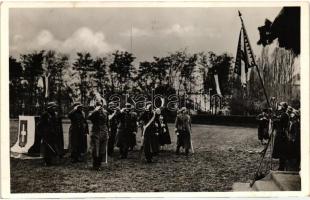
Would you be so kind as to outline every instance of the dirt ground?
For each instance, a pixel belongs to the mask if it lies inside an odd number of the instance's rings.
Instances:
[[[89,154],[87,163],[71,163],[68,154],[63,160],[61,165],[50,167],[44,167],[42,159],[36,160],[23,160],[11,158],[11,193],[41,193],[60,192],[64,193],[71,192],[174,192],[219,191],[230,191],[234,182],[249,182],[252,178],[258,164],[259,155],[258,151],[263,148],[257,140],[257,129],[253,128],[207,125],[193,125],[193,134],[192,136],[195,153],[188,156],[182,155],[175,155],[174,151],[175,149],[176,137],[174,133],[172,124],[170,124],[170,133],[173,144],[170,145],[155,158],[154,163],[148,164],[144,162],[138,162],[138,145],[134,151],[129,153],[128,159],[124,160],[118,159],[119,154],[117,149],[112,159],[110,156],[108,165],[103,167],[103,170],[98,172],[90,170],[91,166],[91,157]],[[17,131],[17,121],[11,124],[11,146],[15,143]],[[139,145],[139,138],[137,138]]]

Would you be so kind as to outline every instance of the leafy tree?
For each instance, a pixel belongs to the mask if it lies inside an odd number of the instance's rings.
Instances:
[[[23,89],[22,81],[23,79],[23,69],[21,63],[19,62],[14,58],[10,56],[9,59],[9,91],[10,107],[10,111],[11,109],[10,115],[14,115],[18,113],[19,111],[19,106],[21,102],[20,101],[24,98],[21,96]]]
[[[26,86],[25,95],[29,97],[23,102],[27,105],[35,105],[35,99],[38,98],[38,88],[37,84],[39,79],[42,75],[44,71],[43,66],[42,68],[44,57],[45,50],[44,52],[43,50],[38,52],[36,51],[34,52],[29,54],[25,54],[21,55],[21,63],[24,70],[24,78],[26,82]],[[26,113],[32,113],[31,107],[25,107],[28,109]]]
[[[111,73],[112,87],[114,91],[115,87],[123,91],[130,88],[128,84],[131,79],[132,81],[132,74],[134,70],[133,66],[133,62],[135,58],[132,53],[130,53],[126,51],[116,51],[116,52],[112,54],[114,58],[112,63],[111,63],[109,67]]]
[[[104,57],[102,58],[97,58],[93,61],[92,65],[93,71],[94,69],[94,74],[92,78],[93,78],[95,83],[96,83],[97,90],[102,94],[104,93],[104,89],[106,86],[105,84],[107,76],[106,68],[107,66],[106,62],[106,58]]]
[[[86,104],[87,102],[87,93],[89,85],[89,83],[87,80],[89,76],[89,72],[93,71],[92,64],[93,64],[93,60],[90,53],[82,53],[78,52],[77,55],[78,57],[73,64],[73,69],[76,70],[77,70],[80,80],[79,86],[81,94],[81,100],[82,104]]]
[[[220,55],[217,55],[213,52],[209,52],[209,64],[210,62],[209,69],[210,67],[209,72],[208,77],[209,75],[209,81],[212,82],[213,77],[214,73],[218,74],[219,83],[221,91],[223,95],[227,94],[231,94],[231,91],[232,87],[230,80],[231,82],[232,68],[232,59],[234,58],[225,53]],[[210,84],[214,86],[213,88],[215,88],[215,84]]]

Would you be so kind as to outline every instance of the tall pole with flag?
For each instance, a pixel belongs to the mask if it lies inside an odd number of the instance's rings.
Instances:
[[[241,22],[242,27],[241,28],[239,36],[238,46],[235,65],[234,72],[239,75],[240,75],[241,79],[241,82],[244,87],[246,86],[247,77],[247,73],[249,68],[254,67],[257,69],[258,76],[263,89],[264,95],[266,99],[268,106],[269,107],[270,107],[270,103],[264,85],[258,66],[256,63],[252,49],[248,38],[247,31],[246,31],[242,17],[242,14],[238,11]]]
[[[257,71],[261,85],[263,89],[264,95],[266,99],[269,109],[270,107],[270,103],[264,85],[258,66],[255,61],[254,55],[249,41],[248,37],[240,11],[238,11],[242,26],[240,31],[239,38],[237,53],[235,67],[234,72],[241,76],[242,76],[242,74],[247,72],[248,68],[255,67]],[[250,182],[250,187],[254,186],[255,181],[261,178],[262,178],[261,175],[260,171],[269,145],[272,143],[273,133],[271,133],[267,144],[262,152],[261,159],[259,163],[259,165],[256,171],[253,179],[251,183]],[[244,66],[242,66],[242,61],[244,62]]]

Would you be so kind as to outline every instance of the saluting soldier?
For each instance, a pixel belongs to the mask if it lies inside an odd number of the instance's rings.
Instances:
[[[155,121],[156,115],[154,111],[152,111],[152,107],[151,103],[147,103],[145,109],[145,110],[141,115],[139,119],[140,123],[143,127],[142,134],[144,151],[145,157],[148,163],[151,163],[152,161],[153,156],[158,154],[159,150],[158,132],[156,132],[157,129],[155,125]]]
[[[126,102],[126,107],[121,110],[120,112],[116,113],[116,119],[118,122],[118,124],[116,142],[117,147],[119,147],[120,151],[120,158],[122,159],[127,158],[129,148],[134,146],[136,142],[135,140],[135,136],[137,132],[137,118],[135,113],[134,112],[130,112],[131,108],[131,104],[127,103]]]
[[[57,109],[57,104],[54,102],[48,102],[46,111],[42,114],[40,118],[39,124],[38,126],[42,133],[42,137],[43,155],[46,167],[58,163],[60,158],[63,156],[64,148],[63,131],[61,118],[58,116]]]
[[[90,119],[93,125],[92,128],[91,141],[92,149],[93,165],[93,169],[96,170],[100,170],[101,164],[104,156],[107,152],[108,134],[109,124],[108,113],[104,108],[104,104],[103,106],[104,101],[100,99],[96,99],[96,106],[94,110],[89,113],[88,119]]]
[[[108,153],[109,157],[110,155],[111,157],[114,152],[115,140],[116,139],[117,127],[118,123],[116,118],[116,114],[119,112],[119,108],[118,107],[114,107],[116,106],[115,103],[111,102],[110,102],[107,110],[109,115],[109,128],[110,128],[109,132],[108,149]]]
[[[84,160],[84,157],[87,151],[87,135],[89,131],[88,129],[88,125],[85,114],[83,110],[83,106],[79,103],[74,103],[74,109],[69,112],[68,117],[71,120],[70,133],[71,154],[72,162],[80,162]]]
[[[185,154],[188,155],[189,151],[189,150],[191,147],[191,121],[190,117],[187,113],[187,109],[184,107],[182,107],[179,112],[179,113],[176,118],[175,125],[175,131],[177,135],[177,143],[176,154],[179,154],[180,152],[180,147],[183,147],[185,150]]]
[[[288,106],[286,102],[280,102],[278,106],[276,115],[274,118],[274,123],[275,135],[274,146],[272,156],[274,158],[279,159],[279,166],[278,170],[282,171],[285,170],[287,157],[288,151],[288,141],[289,121],[289,117],[287,113],[286,113]]]

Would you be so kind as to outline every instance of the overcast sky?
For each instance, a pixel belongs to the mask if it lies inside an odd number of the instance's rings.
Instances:
[[[116,49],[131,51],[131,34],[132,36],[132,51],[139,61],[149,60],[154,56],[163,56],[171,52],[182,49],[187,48],[190,53],[202,51],[213,51],[217,53],[222,53],[226,52],[235,57],[237,46],[237,42],[241,25],[238,15],[237,8],[77,8],[73,9],[69,8],[59,8],[55,9],[45,8],[19,8],[21,9],[10,9],[10,55],[17,57],[23,53],[29,53],[34,50],[49,49],[53,49],[59,52],[70,54],[72,59],[77,51],[88,51],[95,56],[100,56],[115,50]],[[279,6],[275,8],[238,8],[242,13],[248,33],[251,44],[256,55],[260,53],[260,47],[255,44],[259,38],[257,27],[263,25],[266,17],[273,21],[281,9]]]

